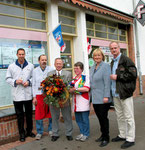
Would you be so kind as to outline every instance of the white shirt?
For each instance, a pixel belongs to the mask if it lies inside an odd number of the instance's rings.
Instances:
[[[54,68],[49,66],[46,66],[45,70],[43,71],[40,67],[39,65],[38,67],[34,69],[33,74],[32,88],[33,92],[33,97],[36,97],[36,95],[41,95],[42,93],[42,91],[40,85],[43,80],[47,77],[47,73],[53,70],[54,70]]]
[[[56,69],[56,75],[60,75],[61,77],[61,74],[62,70],[58,71]]]

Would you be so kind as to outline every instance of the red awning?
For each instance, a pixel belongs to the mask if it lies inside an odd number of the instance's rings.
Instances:
[[[72,3],[83,7],[87,9],[89,9],[93,11],[97,11],[95,12],[106,15],[112,16],[120,20],[127,22],[131,22],[131,23],[133,22],[133,18],[130,17],[126,15],[116,12],[112,10],[108,10],[110,9],[103,7],[105,8],[101,7],[101,9],[99,5],[97,7],[97,4],[94,5],[93,3],[85,1],[75,0],[64,0],[64,2],[72,2]]]

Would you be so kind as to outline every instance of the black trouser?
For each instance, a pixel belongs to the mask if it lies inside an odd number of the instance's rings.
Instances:
[[[19,102],[14,101],[14,105],[17,117],[18,123],[18,127],[20,136],[25,134],[24,125],[24,109],[25,107],[26,122],[27,126],[26,130],[28,134],[29,133],[31,132],[33,127],[32,116],[32,100],[27,100],[29,101],[17,101]]]
[[[102,136],[104,140],[109,140],[109,126],[108,113],[110,105],[110,103],[105,103],[107,104],[93,104],[94,109],[97,116],[100,124],[100,128],[102,135],[100,136]]]

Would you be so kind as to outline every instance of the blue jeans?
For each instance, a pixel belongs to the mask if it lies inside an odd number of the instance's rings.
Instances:
[[[42,135],[44,130],[43,125],[43,119],[39,120],[36,120],[36,126],[37,134],[41,134]],[[52,118],[49,118],[49,120],[48,131],[51,131],[52,129]]]
[[[75,115],[76,121],[79,127],[80,131],[80,133],[86,136],[89,136],[90,135],[90,131],[89,118],[89,111],[84,111],[86,112],[75,112]]]
[[[52,131],[52,118],[49,118],[49,120],[48,131]]]

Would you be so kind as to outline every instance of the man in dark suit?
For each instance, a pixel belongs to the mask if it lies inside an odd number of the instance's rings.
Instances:
[[[62,114],[62,115],[64,119],[64,122],[66,130],[65,132],[67,140],[69,141],[73,140],[72,135],[73,126],[72,123],[71,108],[70,101],[68,101],[66,106],[62,107],[63,108],[58,108],[52,105],[50,105],[50,109],[52,118],[52,130],[53,134],[51,140],[52,141],[54,142],[55,141],[59,138],[59,133],[58,135],[59,127],[59,123],[60,109]],[[63,66],[63,60],[60,58],[56,58],[55,61],[55,65],[54,63],[56,70],[52,71],[48,73],[48,76],[55,74],[59,76],[59,75],[63,77],[63,81],[66,82],[71,80],[72,78],[72,76],[70,72],[65,70],[62,70]]]

